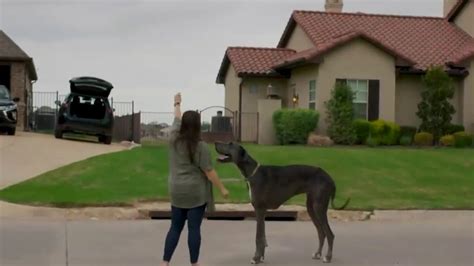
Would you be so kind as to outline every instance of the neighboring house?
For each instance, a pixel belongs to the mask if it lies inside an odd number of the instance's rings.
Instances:
[[[267,98],[267,88],[271,85],[273,93],[280,96],[284,108],[309,108],[317,110],[320,114],[318,130],[323,135],[327,128],[325,102],[329,100],[331,92],[337,81],[347,83],[355,93],[355,112],[357,117],[370,120],[381,119],[395,122],[400,125],[418,126],[420,122],[416,115],[417,106],[421,99],[422,77],[430,65],[442,65],[455,82],[455,95],[452,102],[456,109],[452,123],[463,124],[468,131],[474,131],[474,26],[472,19],[474,15],[474,0],[445,0],[446,17],[426,17],[383,15],[358,13],[342,13],[342,0],[327,0],[326,8],[327,12],[309,11],[294,11],[276,48],[231,47],[227,49],[217,77],[217,83],[225,85],[225,106],[240,113],[258,112],[258,100]],[[246,122],[241,118],[241,141],[256,141],[252,137],[244,135]]]
[[[0,84],[5,85],[9,90],[12,97],[17,97],[21,100],[18,103],[18,122],[17,127],[21,130],[28,129],[29,120],[28,115],[32,113],[32,85],[37,79],[37,75],[33,61],[18,45],[1,30],[0,31]]]

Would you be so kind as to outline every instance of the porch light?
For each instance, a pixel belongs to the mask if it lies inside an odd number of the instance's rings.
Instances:
[[[299,96],[295,91],[294,89],[293,94],[292,101],[294,105],[298,104],[299,98]]]

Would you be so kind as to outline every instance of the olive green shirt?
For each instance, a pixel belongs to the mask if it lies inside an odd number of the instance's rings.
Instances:
[[[169,146],[169,165],[170,173],[168,183],[171,202],[172,206],[189,209],[207,204],[207,211],[214,211],[214,204],[212,190],[212,185],[203,172],[212,170],[213,168],[211,157],[211,153],[208,146],[204,141],[200,141],[197,146],[194,156],[194,162],[191,163],[185,143],[174,144],[179,132],[181,121],[180,119],[175,118],[172,127]]]

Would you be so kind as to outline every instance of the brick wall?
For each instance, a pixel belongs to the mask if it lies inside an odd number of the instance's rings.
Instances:
[[[25,85],[28,86],[27,84],[30,83],[27,74],[26,64],[22,62],[12,62],[11,65],[11,74],[10,87],[12,99],[13,98],[17,97],[21,100],[17,103],[18,107],[18,117],[17,130],[24,130],[26,125],[25,120],[26,122],[27,108],[25,90]]]

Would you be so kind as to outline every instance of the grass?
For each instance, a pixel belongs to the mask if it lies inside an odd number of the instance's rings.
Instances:
[[[317,148],[294,146],[267,146],[245,145],[250,154],[262,164],[284,165],[289,164],[304,164],[320,166],[330,173],[335,180],[337,187],[336,205],[340,205],[348,197],[352,197],[348,209],[474,209],[474,149],[444,149],[378,148],[345,147]],[[0,191],[0,199],[11,202],[35,205],[78,206],[128,205],[138,201],[159,200],[167,200],[167,184],[168,166],[166,145],[147,146],[141,148],[98,156],[57,169]],[[245,183],[236,167],[232,164],[216,164],[216,169],[231,193],[228,202],[248,202],[248,194]],[[306,198],[302,195],[292,198],[289,203],[304,204]],[[217,194],[217,202],[224,202]]]

